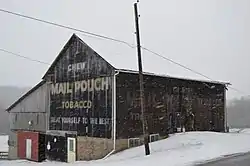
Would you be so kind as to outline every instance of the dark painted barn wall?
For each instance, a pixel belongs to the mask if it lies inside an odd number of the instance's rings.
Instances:
[[[59,136],[49,135],[50,134],[46,135],[46,141],[45,141],[47,146],[46,147],[46,158],[49,160],[59,161],[63,162],[67,162],[67,137],[63,136]]]
[[[161,135],[165,135],[169,132],[173,132],[173,129],[180,126],[181,118],[176,117],[178,113],[183,117],[188,110],[192,110],[195,116],[195,126],[196,130],[207,130],[224,131],[224,85],[218,84],[206,83],[195,81],[185,80],[155,76],[147,75],[144,76],[145,96],[145,110],[150,134],[157,133]],[[120,72],[117,76],[117,97],[117,136],[120,138],[126,138],[138,136],[142,134],[142,125],[140,119],[140,104],[139,91],[138,76],[137,74]]]
[[[52,130],[77,131],[79,135],[98,137],[103,137],[107,138],[111,137],[112,124],[111,120],[112,114],[112,76],[113,68],[95,52],[77,37],[73,36],[60,54],[56,61],[55,65],[48,73],[46,77],[52,81],[50,96],[51,101],[50,106],[50,123],[49,128]]]

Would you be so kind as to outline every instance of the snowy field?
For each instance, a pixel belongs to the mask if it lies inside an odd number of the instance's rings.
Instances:
[[[250,128],[241,128],[243,129],[238,128],[235,128],[228,130],[232,133],[241,133],[250,134]]]
[[[146,157],[144,155],[144,147],[133,148],[114,155],[105,160],[101,160],[86,162],[77,162],[70,164],[64,163],[60,163],[60,164],[70,166],[78,166],[82,165],[93,166],[128,166],[132,165],[139,166],[151,166],[157,164],[157,166],[181,166],[192,165],[232,154],[246,152],[250,152],[250,146],[249,142],[250,138],[250,129],[245,129],[240,132],[230,131],[232,133],[224,133],[202,132],[196,132],[184,133],[176,134],[167,139],[156,142],[150,144],[151,151],[151,155]],[[37,165],[37,163],[26,161],[22,161],[0,161],[0,165],[17,166],[33,166]],[[54,166],[58,165],[58,162],[52,162],[49,161],[38,164],[44,166]]]

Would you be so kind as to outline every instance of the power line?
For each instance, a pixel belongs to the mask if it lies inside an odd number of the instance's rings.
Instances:
[[[21,55],[7,50],[0,48],[0,51],[10,54],[14,55],[15,56],[23,58],[31,61],[41,63],[41,64],[52,65],[49,63],[38,60],[30,58],[31,57],[23,56]]]
[[[201,73],[190,68],[175,61],[171,59],[157,53],[144,47],[140,47],[143,49],[157,56],[162,58],[175,64],[192,72],[199,75],[204,77],[210,80],[214,81],[214,80],[207,76]]]
[[[110,37],[86,31],[79,29],[64,25],[49,21],[48,21],[41,19],[29,16],[14,12],[2,9],[0,9],[0,11],[6,13],[17,16],[28,19],[44,23],[48,24],[62,28],[63,28],[75,31],[92,36],[104,39],[109,40],[116,42],[118,42],[126,45],[132,48],[133,48],[135,47],[131,44],[125,41],[124,41]]]
[[[162,58],[175,64],[183,68],[185,68],[185,69],[190,71],[196,74],[206,78],[212,81],[216,82],[218,82],[213,79],[201,73],[190,68],[175,61],[162,55],[155,52],[151,50],[144,47],[140,47],[143,49],[157,56]],[[242,92],[242,91],[235,88],[230,85],[227,87],[239,93],[246,95],[246,93]]]
[[[136,48],[135,47],[134,45],[122,40],[117,39],[110,37],[86,31],[68,26],[52,22],[29,16],[14,12],[8,10],[0,9],[0,11],[6,13],[24,18],[40,22],[52,25],[58,27],[67,29],[75,31],[82,33],[86,35],[91,35],[89,36],[94,37],[109,40],[120,43],[124,44],[132,48]],[[145,47],[140,47],[143,49],[155,55],[173,63],[194,73],[210,80],[214,81],[214,80],[207,76],[184,65],[164,56],[157,53]],[[50,63],[39,61],[41,60],[37,60],[24,56],[2,49],[0,49],[0,51],[1,51],[14,55],[27,59],[33,61],[44,64],[49,65],[50,65]],[[243,94],[243,92],[235,88],[228,86],[233,90]]]
[[[198,72],[196,72],[196,71],[181,64],[172,60],[172,59],[167,58],[159,54],[145,48],[146,47],[141,47],[141,48],[158,56],[179,66],[184,68],[190,71],[200,75],[207,78],[208,79],[213,81],[215,81],[210,78]],[[5,49],[0,48],[0,51],[16,56],[22,58],[35,62],[42,64],[48,65],[52,65],[50,63],[38,60],[25,56],[9,51]],[[235,88],[231,86],[229,86],[227,87],[237,92],[242,94],[247,95],[247,94],[242,91]]]

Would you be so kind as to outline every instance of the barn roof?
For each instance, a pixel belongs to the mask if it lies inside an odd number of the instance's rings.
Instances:
[[[134,73],[138,73],[137,60],[137,53],[136,48],[131,48],[128,46],[121,43],[115,43],[111,41],[105,40],[99,40],[86,37],[84,41],[75,34],[73,34],[55,59],[52,64],[46,72],[42,79],[44,79],[45,75],[54,67],[62,55],[64,51],[68,48],[74,39],[81,41],[85,45],[89,46],[90,48],[94,48],[93,50],[99,54],[105,60],[112,66],[117,70],[121,72]],[[229,85],[231,84],[227,82],[217,81],[213,81],[202,79],[196,75],[192,74],[185,70],[181,69],[174,64],[163,60],[162,58],[154,56],[142,50],[143,70],[145,75],[153,75],[163,77],[181,79],[186,80],[203,82],[219,84]],[[5,111],[9,111],[13,108],[30,94],[36,90],[46,82],[43,80],[36,85],[10,106]]]
[[[8,112],[23,100],[33,92],[43,85],[45,82],[43,79],[42,81],[41,81],[27,92],[16,101],[5,110],[8,111]]]
[[[43,78],[44,80],[45,75],[53,68],[60,58],[62,54],[69,46],[74,39],[81,41],[85,45],[89,46],[91,48],[101,56],[105,60],[112,66],[116,69],[124,69],[124,71],[131,71],[135,72],[138,71],[138,65],[137,52],[136,48],[132,48],[127,45],[107,40],[97,39],[93,39],[92,37],[88,37],[84,36],[84,41],[79,37],[75,34],[73,34],[61,51],[47,71]],[[152,54],[144,50],[142,50],[143,71],[146,73],[150,73],[155,75],[176,78],[181,79],[201,81],[205,82],[209,82],[223,84],[229,84],[228,82],[218,81],[214,81],[203,79],[203,77],[199,76],[176,65]]]
[[[206,83],[220,84],[225,85],[231,85],[231,84],[227,82],[213,81],[203,80],[193,79],[187,78],[189,79],[182,77],[175,77],[167,75],[159,74],[152,73],[148,72],[143,72],[143,75],[157,76],[159,77],[170,78],[183,80],[192,81],[196,81]],[[119,69],[116,71],[127,73],[133,73],[137,74],[139,73],[138,71],[123,69]]]

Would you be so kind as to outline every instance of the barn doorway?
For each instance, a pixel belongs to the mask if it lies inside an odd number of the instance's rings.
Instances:
[[[76,160],[76,138],[68,137],[67,140],[67,151],[68,153],[67,160],[69,163],[77,161]]]
[[[32,151],[31,148],[32,150],[32,140],[30,139],[26,139],[26,159],[31,159],[31,155]]]

